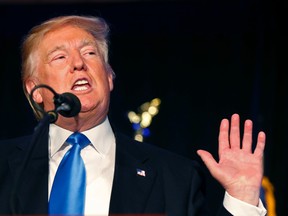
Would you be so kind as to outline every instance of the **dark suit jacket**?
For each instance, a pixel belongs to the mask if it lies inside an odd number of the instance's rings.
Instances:
[[[116,161],[114,178],[110,204],[110,215],[123,215],[127,214],[148,215],[155,214],[173,216],[188,216],[208,215],[205,206],[205,194],[204,183],[198,165],[194,162],[188,159],[152,145],[138,142],[121,134],[116,133]],[[22,137],[9,140],[4,140],[0,141],[0,214],[47,214],[48,182],[48,126],[36,132],[32,136]],[[220,205],[218,214],[211,212],[211,215],[231,215]],[[141,175],[137,175],[137,169],[145,170],[145,176]],[[30,145],[33,143],[37,145]]]

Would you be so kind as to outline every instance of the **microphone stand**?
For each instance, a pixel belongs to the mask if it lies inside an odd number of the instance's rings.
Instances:
[[[32,136],[31,142],[29,143],[18,173],[16,175],[16,179],[12,188],[11,193],[10,200],[10,204],[12,215],[18,214],[22,213],[20,208],[21,208],[19,203],[17,203],[16,195],[22,185],[20,181],[21,177],[25,174],[25,171],[31,162],[31,159],[36,147],[43,135],[47,134],[47,130],[49,129],[49,124],[57,121],[58,117],[58,113],[65,117],[71,117],[75,116],[79,113],[81,109],[81,105],[80,101],[76,96],[71,93],[66,92],[62,94],[57,94],[54,89],[47,85],[43,84],[34,87],[31,91],[29,97],[32,107],[37,110],[43,114],[43,117],[35,128],[34,133]],[[44,109],[35,102],[33,98],[33,93],[39,88],[45,88],[51,91],[54,95],[53,101],[55,106],[54,110],[49,111],[46,113]],[[48,145],[47,147],[47,153],[48,151]]]
[[[10,199],[10,204],[12,215],[18,215],[22,213],[20,207],[20,206],[17,202],[17,195],[16,197],[17,192],[20,188],[21,184],[20,180],[29,164],[31,160],[31,156],[32,156],[35,149],[36,145],[41,137],[43,136],[48,129],[48,127],[51,121],[52,118],[52,121],[55,117],[54,116],[50,114],[46,114],[41,120],[36,127],[32,136],[31,142],[29,144],[27,148],[26,153],[21,164],[20,170],[18,174],[14,183],[14,187],[12,189]]]

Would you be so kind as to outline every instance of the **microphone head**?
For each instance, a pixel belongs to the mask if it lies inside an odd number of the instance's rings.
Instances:
[[[59,105],[59,106],[63,106],[63,108],[58,110],[59,114],[60,114],[65,117],[72,117],[77,116],[81,109],[81,103],[78,97],[75,95],[69,92],[67,92],[60,95],[59,96],[58,101],[60,102]]]

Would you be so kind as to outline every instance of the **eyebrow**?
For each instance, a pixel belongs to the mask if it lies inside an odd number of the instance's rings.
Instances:
[[[49,55],[50,56],[55,52],[59,50],[64,50],[65,48],[65,46],[63,45],[59,46],[57,46],[48,52],[47,56],[49,59]]]
[[[81,47],[80,45],[81,48],[85,46],[92,45],[96,47],[97,47],[97,43],[94,41],[88,40],[84,40],[82,43]]]
[[[93,45],[91,46],[95,46],[96,49],[97,47],[97,43],[95,41],[87,40],[83,40],[81,43],[80,48],[82,48],[86,46]],[[50,55],[59,50],[65,50],[65,45],[59,45],[61,46],[57,46],[48,52],[47,57],[49,58]]]

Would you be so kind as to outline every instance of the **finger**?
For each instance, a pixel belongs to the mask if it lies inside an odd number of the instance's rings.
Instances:
[[[218,169],[217,170],[217,165],[218,165],[214,158],[213,157],[208,151],[202,150],[197,150],[197,153],[200,157],[209,171],[212,175],[213,176],[214,176]]]
[[[231,118],[231,122],[230,135],[230,147],[233,148],[240,148],[240,132],[239,125],[240,119],[238,114],[233,114]]]
[[[221,158],[221,155],[225,149],[230,148],[229,141],[229,120],[227,119],[223,119],[220,124],[219,134],[218,139],[218,150],[219,158]]]
[[[252,134],[253,122],[250,120],[246,120],[244,126],[244,131],[243,135],[242,148],[243,150],[248,152],[252,152]]]
[[[257,144],[255,148],[254,155],[259,157],[263,157],[265,145],[266,140],[266,136],[264,132],[262,131],[258,133]]]

